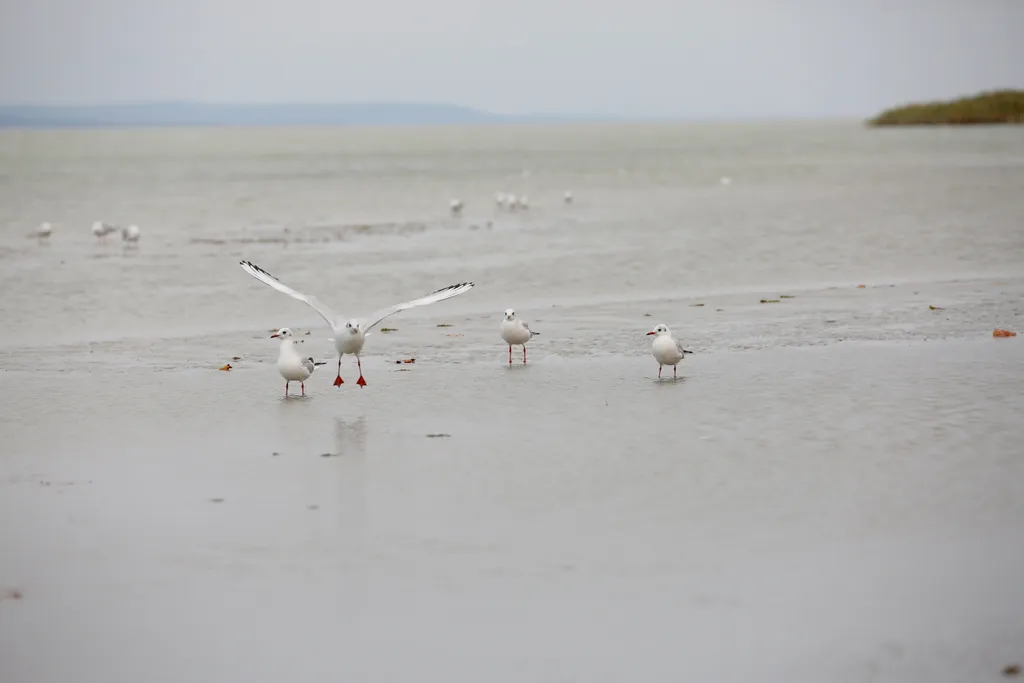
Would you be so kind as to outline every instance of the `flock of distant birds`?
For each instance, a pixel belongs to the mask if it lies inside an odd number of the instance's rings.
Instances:
[[[133,224],[121,228],[101,221],[95,221],[91,229],[92,233],[100,242],[105,242],[110,235],[120,231],[123,243],[137,243],[141,236],[141,230],[137,225]],[[495,203],[498,209],[513,212],[524,211],[530,208],[529,198],[525,195],[517,195],[498,191],[495,195]],[[53,233],[53,225],[49,222],[42,222],[31,235],[41,240],[48,240]],[[450,210],[452,215],[456,217],[461,216],[465,204],[461,199],[453,198],[450,202]],[[569,204],[573,202],[573,194],[569,191],[565,191],[562,202]]]
[[[108,236],[119,231],[121,232],[122,241],[129,244],[138,242],[141,236],[141,230],[137,225],[133,224],[120,228],[116,226],[99,221],[93,223],[91,230],[93,235],[100,241],[106,241]],[[41,240],[48,240],[51,236],[53,232],[53,225],[49,222],[42,222],[34,232],[34,236]]]
[[[512,212],[525,211],[530,208],[530,203],[527,195],[517,195],[500,191],[495,193],[494,198],[495,204],[498,209]],[[450,210],[453,217],[460,217],[465,206],[464,202],[458,198],[453,198],[450,202]],[[573,202],[573,196],[571,191],[566,191],[563,196],[563,203],[570,204]]]

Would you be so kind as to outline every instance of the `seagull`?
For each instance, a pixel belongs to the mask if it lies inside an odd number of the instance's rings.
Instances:
[[[51,222],[42,222],[38,227],[36,231],[36,236],[41,239],[45,239],[50,237],[53,230]]]
[[[137,242],[141,236],[140,230],[137,225],[132,224],[127,227],[122,229],[122,240],[128,242]]]
[[[571,204],[573,201],[573,196],[571,191],[566,191],[563,196],[563,200],[565,204]]]
[[[673,338],[668,327],[663,324],[660,324],[646,335],[655,335],[652,345],[652,353],[659,364],[658,378],[661,379],[662,366],[667,364],[673,366],[673,377],[676,378],[676,366],[683,358],[685,354],[692,354],[692,351],[685,350],[679,342]]]
[[[356,355],[360,374],[357,384],[362,387],[367,385],[362,375],[360,354],[366,339],[372,329],[387,317],[399,312],[412,308],[442,301],[463,293],[475,286],[473,282],[464,282],[447,286],[423,297],[378,310],[363,318],[346,319],[341,315],[335,313],[313,296],[298,292],[249,261],[240,261],[241,267],[253,277],[281,292],[305,303],[315,310],[330,325],[334,335],[332,340],[339,355],[338,362],[338,373],[333,386],[339,386],[344,383],[340,375],[342,357],[346,354]]]
[[[102,240],[104,240],[106,236],[116,231],[116,227],[112,225],[104,223],[100,221],[95,221],[92,226],[92,231],[93,235]]]
[[[526,344],[534,336],[540,334],[531,330],[526,322],[516,318],[514,309],[506,309],[504,313],[504,318],[499,326],[499,330],[502,338],[509,346],[509,365],[512,365],[512,345],[521,345],[523,348],[523,364],[526,364]]]
[[[454,197],[450,202],[450,209],[453,216],[460,216],[464,205],[462,201]]]
[[[304,395],[304,382],[314,371],[317,366],[325,365],[325,362],[315,362],[312,357],[303,358],[297,351],[294,344],[292,331],[288,328],[280,328],[271,338],[281,338],[279,357],[277,361],[277,369],[286,382],[285,396],[287,397],[290,381],[299,381],[303,397]]]

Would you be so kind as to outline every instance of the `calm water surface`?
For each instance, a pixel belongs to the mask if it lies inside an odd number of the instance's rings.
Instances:
[[[0,346],[0,655],[11,681],[530,681],[996,681],[1003,666],[1024,659],[1023,351],[1019,339],[992,339],[992,328],[1024,329],[1024,137],[1010,129],[878,131],[837,123],[815,124],[248,130],[0,131],[0,271],[6,327]],[[478,286],[461,298],[397,315],[367,341],[363,391],[347,358],[342,389],[331,388],[330,364],[308,381],[306,399],[284,399],[269,329],[290,325],[311,354],[331,360],[329,334],[313,311],[246,276],[236,264],[243,257],[352,316],[469,278]],[[663,321],[691,348],[678,381],[658,381],[645,332]],[[509,366],[496,326],[509,306],[538,329],[527,366]],[[99,243],[88,230],[95,219],[143,229],[138,247]],[[494,207],[495,191],[529,195],[531,210],[512,214]],[[44,219],[56,225],[48,244],[25,236]],[[461,219],[447,214],[454,196],[467,204]]]

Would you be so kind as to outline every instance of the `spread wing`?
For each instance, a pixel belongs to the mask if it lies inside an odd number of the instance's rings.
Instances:
[[[376,311],[367,317],[368,324],[364,325],[363,330],[367,332],[387,317],[394,314],[411,308],[439,302],[454,297],[467,291],[475,286],[473,282],[464,282],[445,287],[421,298],[409,301]]]
[[[333,328],[337,319],[340,317],[314,297],[299,292],[286,285],[263,269],[247,261],[240,261],[241,267],[253,277],[277,290],[305,303],[318,312]]]

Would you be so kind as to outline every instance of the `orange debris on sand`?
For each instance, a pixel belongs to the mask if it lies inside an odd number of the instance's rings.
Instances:
[[[993,337],[1013,337],[1017,336],[1015,332],[1003,329],[996,328],[993,332]]]
[[[857,285],[857,288],[864,288],[867,286],[864,284],[861,284]]]
[[[415,363],[415,358],[409,358],[411,359],[396,360],[395,363],[397,364],[401,364],[405,363],[406,364]]]
[[[229,364],[227,364],[219,368],[220,371],[230,371],[233,367]]]

